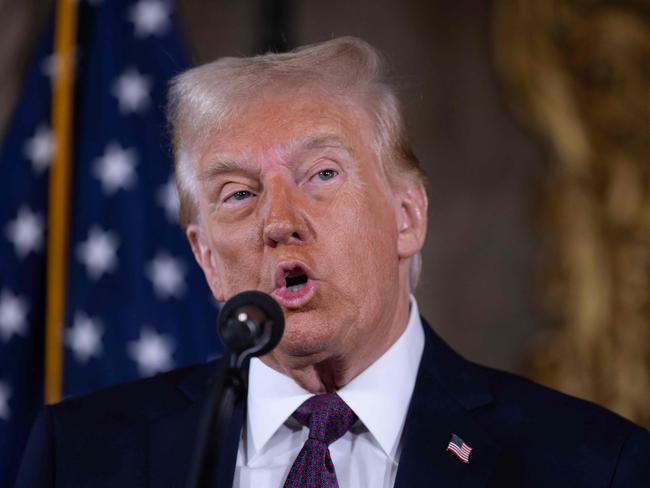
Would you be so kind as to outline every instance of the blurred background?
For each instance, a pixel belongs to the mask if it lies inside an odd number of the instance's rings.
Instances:
[[[178,33],[191,65],[226,55],[237,56],[290,48],[343,35],[359,35],[386,54],[401,92],[413,146],[429,177],[430,214],[422,278],[417,295],[422,314],[451,345],[472,361],[518,373],[581,398],[591,399],[650,428],[650,3],[646,0],[356,0],[300,1],[280,0],[184,0],[176,5]],[[6,135],[42,38],[52,19],[52,3],[41,0],[0,0],[0,127]],[[83,0],[99,10],[112,2]]]

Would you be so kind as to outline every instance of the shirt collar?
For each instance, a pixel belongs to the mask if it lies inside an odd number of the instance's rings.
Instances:
[[[289,377],[269,367],[258,358],[252,358],[250,362],[249,377],[249,392],[247,400],[247,457],[250,461],[259,453],[277,430],[301,404],[314,394],[302,388]]]
[[[405,330],[396,342],[381,356],[365,370],[336,393],[350,406],[390,459],[396,462],[400,435],[403,429],[424,345],[424,334],[415,297],[411,296],[409,321]],[[250,361],[249,382],[247,436],[248,441],[247,456],[249,460],[261,451],[274,434],[299,406],[314,394],[302,388],[289,377],[267,366],[256,357]],[[380,410],[376,405],[383,405]]]

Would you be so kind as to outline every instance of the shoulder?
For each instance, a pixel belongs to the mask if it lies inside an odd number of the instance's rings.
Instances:
[[[479,365],[464,358],[450,347],[429,327],[425,327],[425,350],[420,369],[425,370],[443,385],[445,390],[452,394],[463,407],[497,423],[502,435],[531,432],[542,438],[552,437],[556,440],[561,432],[563,440],[568,436],[599,439],[604,443],[619,438],[625,438],[637,429],[647,432],[624,418],[594,403],[565,394],[514,374]]]
[[[17,487],[54,486],[124,486],[126,479],[129,486],[142,477],[148,461],[148,447],[154,438],[151,426],[185,412],[195,413],[192,407],[198,408],[210,385],[215,367],[213,363],[179,369],[147,379],[125,383],[45,407],[41,412],[32,429],[16,484]],[[197,416],[193,415],[177,425],[169,422],[163,432],[172,439],[186,439],[184,445],[191,445],[193,437],[186,432],[194,432]]]
[[[609,486],[633,486],[641,480],[650,481],[650,433],[626,419],[596,404],[561,393],[512,374],[474,365],[474,369],[487,383],[494,397],[493,407],[484,409],[481,423],[505,446],[508,459],[526,473],[533,473],[537,471],[533,466],[552,466],[563,473],[567,480],[574,477],[578,486],[585,478],[592,479],[594,483],[610,480]]]
[[[188,405],[196,397],[205,394],[212,379],[215,363],[206,363],[181,368],[145,379],[127,382],[96,391],[90,394],[68,399],[46,408],[53,418],[64,420],[68,418],[73,419],[79,424],[83,422],[123,423],[154,418]]]
[[[535,466],[551,466],[563,472],[567,480],[575,476],[576,483],[591,477],[595,483],[609,478],[611,486],[630,486],[641,480],[650,481],[650,432],[626,419],[598,405],[540,385],[516,375],[472,364],[471,368],[485,383],[493,395],[493,403],[477,412],[477,419],[492,437],[499,440],[510,463],[527,473],[537,473]]]
[[[426,331],[425,354],[421,362],[420,375],[429,382],[420,390],[424,396],[432,392],[453,397],[466,419],[478,428],[500,451],[499,457],[505,468],[500,471],[505,477],[502,481],[505,486],[515,480],[530,486],[540,486],[539,480],[573,482],[578,486],[619,486],[634,486],[640,479],[650,483],[650,433],[626,419],[594,403],[573,397],[510,373],[478,365],[467,360],[454,351],[430,329]],[[603,484],[603,480],[611,480],[610,484]],[[436,390],[436,383],[442,386]]]
[[[499,415],[503,425],[509,426],[514,429],[539,431],[538,434],[563,432],[565,436],[570,434],[586,437],[593,433],[595,438],[608,442],[614,439],[608,437],[625,437],[638,427],[628,420],[594,403],[568,395],[513,374],[477,365],[471,364],[473,370],[488,387],[494,398],[493,416]]]

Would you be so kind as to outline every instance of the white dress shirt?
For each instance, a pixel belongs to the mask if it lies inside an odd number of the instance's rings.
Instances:
[[[401,437],[424,345],[424,334],[415,298],[411,297],[410,315],[406,329],[397,341],[379,358],[364,371],[337,392],[360,418],[345,435],[331,444],[329,448],[340,488],[375,487],[393,488],[401,450]],[[268,367],[255,357],[250,363],[247,419],[240,440],[233,486],[237,488],[281,488],[294,461],[308,437],[309,429],[296,421],[291,415],[302,403],[313,395],[299,386],[289,377]]]

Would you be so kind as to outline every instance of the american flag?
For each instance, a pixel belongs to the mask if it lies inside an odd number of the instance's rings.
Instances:
[[[453,453],[459,459],[465,463],[469,463],[469,457],[471,453],[472,449],[469,445],[464,442],[460,437],[452,433],[451,438],[447,447],[447,450]]]
[[[147,376],[190,363],[204,361],[220,350],[214,329],[217,308],[177,223],[178,198],[171,177],[171,152],[165,133],[164,105],[167,80],[188,65],[175,28],[170,0],[79,0],[79,23],[76,45],[74,132],[69,261],[64,342],[64,397],[79,395],[132,378]],[[11,486],[33,420],[43,401],[45,253],[48,236],[47,209],[48,176],[55,144],[51,126],[52,76],[58,67],[53,51],[53,27],[49,28],[27,78],[23,93],[0,152],[0,486]]]

